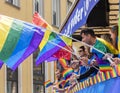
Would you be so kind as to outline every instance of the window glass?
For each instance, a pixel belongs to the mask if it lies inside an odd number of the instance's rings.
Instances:
[[[18,93],[18,69],[14,71],[10,70],[12,69],[7,68],[7,93]]]
[[[44,68],[44,63],[43,63],[38,66],[36,66],[35,61],[36,58],[39,52],[39,50],[38,48],[36,52],[34,52],[33,57],[33,90],[34,92],[32,93],[45,93],[44,85],[44,81],[45,69],[44,70],[45,66]]]
[[[5,1],[15,6],[20,7],[20,0],[7,0]]]
[[[60,26],[60,0],[53,0],[52,5],[52,24],[58,27]]]

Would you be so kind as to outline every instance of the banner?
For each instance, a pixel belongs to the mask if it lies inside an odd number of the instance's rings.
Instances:
[[[79,0],[75,8],[71,14],[69,18],[66,23],[61,32],[62,32],[62,34],[68,35],[68,36],[74,33],[77,29],[85,24],[89,14],[95,5],[97,4],[99,0]]]
[[[118,77],[116,78],[110,79],[104,82],[99,83],[86,88],[81,90],[75,93],[120,93],[119,86],[120,88],[120,77]]]

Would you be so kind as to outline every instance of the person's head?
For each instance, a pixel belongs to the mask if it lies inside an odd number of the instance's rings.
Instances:
[[[112,27],[109,32],[110,35],[112,40],[116,39],[118,35],[118,25],[116,25]]]
[[[71,63],[70,67],[73,69],[78,69],[80,65],[80,62],[77,60],[72,60]]]
[[[55,72],[56,77],[59,79],[61,78],[61,74],[60,69],[57,69]]]
[[[79,51],[78,51],[81,57],[82,56],[85,54],[86,54],[85,47],[84,46],[80,46]]]
[[[95,39],[95,35],[93,29],[85,29],[83,30],[82,30],[80,34],[82,38],[82,41],[88,44],[93,44],[93,39]]]

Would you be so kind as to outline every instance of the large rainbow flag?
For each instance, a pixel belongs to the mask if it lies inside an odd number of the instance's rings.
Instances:
[[[44,33],[44,31],[42,31],[42,29],[32,24],[22,21],[12,18],[2,15],[0,15],[0,60],[5,63],[6,63],[8,67],[14,70],[18,67],[18,65],[22,62],[31,54],[36,50],[40,43],[43,37]]]
[[[56,45],[58,45],[64,47],[66,45],[60,37],[56,34],[52,32],[50,35],[48,41],[50,42],[47,42],[47,43],[41,51],[40,51],[36,60],[36,65],[38,65],[43,62],[50,57],[56,52],[60,49],[62,49]],[[52,42],[55,44],[50,43]]]
[[[43,62],[49,58],[51,58],[53,55],[55,53],[62,48],[59,47],[55,45],[59,44],[58,45],[63,47],[67,44],[64,43],[64,38],[66,37],[62,36],[62,37],[53,32],[52,33],[52,28],[40,15],[36,12],[33,17],[33,23],[44,28],[45,32],[43,39],[39,46],[40,50],[39,54],[37,58],[36,63],[37,65]],[[66,39],[67,41],[69,40],[67,39]],[[52,41],[53,43],[54,44],[51,43]]]
[[[40,50],[40,52],[37,59],[37,66],[40,62],[41,63],[46,60],[50,61],[48,60],[52,61],[56,58],[59,58],[57,59],[61,58],[61,56],[60,56],[62,52],[62,57],[62,58],[69,59],[70,59],[71,55],[71,53],[66,51],[55,45],[54,44],[57,44],[69,50],[70,50],[71,47],[70,47],[72,44],[72,39],[66,38],[68,37],[58,35],[53,32],[52,33],[52,28],[40,15],[36,12],[35,12],[33,17],[33,21],[32,22],[37,25],[43,27],[45,29],[45,33],[43,39],[40,44],[39,46]],[[68,45],[65,47],[63,46]],[[53,42],[53,45],[52,43],[50,42]]]

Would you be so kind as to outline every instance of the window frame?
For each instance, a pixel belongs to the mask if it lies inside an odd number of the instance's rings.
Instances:
[[[5,70],[6,74],[5,72],[6,82],[5,81],[6,86],[6,93],[8,93],[8,83],[13,83],[15,82],[17,85],[16,89],[17,87],[16,92],[17,93],[19,93],[19,83],[18,85],[19,81],[18,76],[19,78],[18,73],[19,73],[17,68],[15,71],[18,71],[16,72],[17,74],[16,79],[17,77],[16,81],[15,78],[10,79],[8,78],[9,74],[8,76],[8,71],[10,71],[10,73],[15,72],[6,67],[6,72]],[[12,82],[10,82],[10,81],[11,81]],[[12,88],[12,87],[11,86],[11,88]]]
[[[58,27],[60,26],[60,0],[52,0],[52,25]],[[53,14],[56,13],[56,15]],[[55,15],[55,19],[54,17]]]
[[[6,0],[4,1],[16,7],[20,8],[20,0]]]
[[[33,74],[32,79],[33,83],[32,81],[33,85],[32,83],[33,87],[32,85],[33,91],[33,93],[34,93],[38,90],[33,89],[37,86],[42,86],[43,88],[43,90],[39,90],[44,93],[45,93],[44,80],[45,82],[45,63],[44,62],[38,66],[35,65],[35,60],[39,52],[39,49],[36,49],[38,50],[33,53],[33,57],[32,70],[32,76]],[[35,66],[36,71],[37,69],[38,71],[40,66],[41,70],[39,74],[36,74],[39,72],[35,71],[37,72],[35,74],[34,72],[34,68]],[[36,77],[33,76],[36,75],[37,77],[36,81],[35,79]],[[39,78],[42,78],[42,80],[39,80]]]
[[[33,12],[37,12],[38,12],[41,17],[44,17],[44,0],[34,0],[33,3]],[[38,2],[37,5],[38,3],[37,11],[36,10],[36,2]]]
[[[69,12],[71,8],[73,3],[69,0],[67,0],[67,14]],[[71,4],[71,5],[70,6],[70,4]]]

